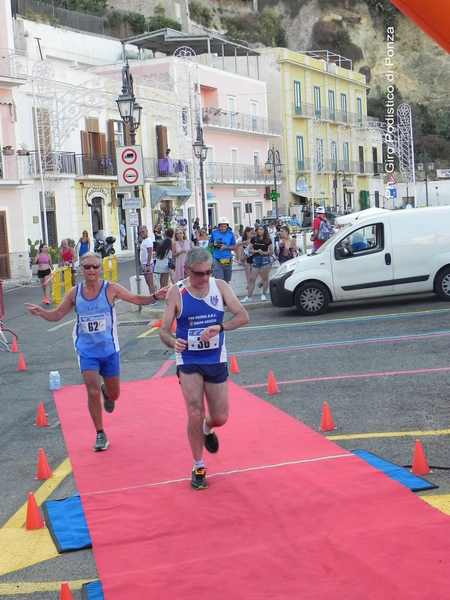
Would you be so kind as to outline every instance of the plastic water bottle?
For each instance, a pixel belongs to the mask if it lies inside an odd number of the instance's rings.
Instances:
[[[52,371],[50,372],[49,373],[49,388],[52,392],[61,388],[61,380],[60,376],[59,371]]]

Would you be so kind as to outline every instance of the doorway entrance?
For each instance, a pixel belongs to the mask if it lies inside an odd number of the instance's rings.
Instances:
[[[92,199],[91,210],[91,217],[93,237],[97,240],[98,239],[104,239],[104,232],[103,209],[103,199],[100,197],[96,197]]]

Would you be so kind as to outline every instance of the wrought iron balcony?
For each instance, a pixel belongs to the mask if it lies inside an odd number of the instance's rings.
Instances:
[[[174,158],[166,159],[144,158],[144,178],[151,178],[174,179],[183,179],[190,180],[192,168],[191,162],[183,159]]]
[[[206,162],[205,167],[206,179],[209,184],[242,184],[265,185],[269,185],[273,183],[273,174],[267,173],[263,167],[258,167],[252,164],[220,163]],[[281,175],[276,178],[282,179]]]
[[[7,155],[0,153],[0,185],[4,183],[21,181],[25,179],[31,179],[33,176],[33,172],[32,165],[30,161],[30,156],[20,156],[15,154]]]
[[[28,77],[28,65],[26,58],[9,49],[0,49],[0,83],[2,86],[11,87],[24,84]]]
[[[202,117],[204,127],[216,127],[224,129],[270,135],[278,135],[281,131],[281,127],[279,123],[273,122],[259,116],[236,112],[228,111],[222,108],[216,107],[206,107],[202,109]]]

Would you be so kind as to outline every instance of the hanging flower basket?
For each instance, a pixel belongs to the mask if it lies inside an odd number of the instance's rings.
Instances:
[[[13,146],[3,146],[2,149],[2,153],[7,156],[10,155],[14,155],[14,149],[11,147]]]

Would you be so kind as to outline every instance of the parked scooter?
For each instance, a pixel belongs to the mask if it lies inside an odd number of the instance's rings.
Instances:
[[[116,238],[112,236],[109,236],[104,239],[100,239],[96,240],[94,247],[94,252],[98,254],[103,258],[115,254],[114,244],[116,240]]]

